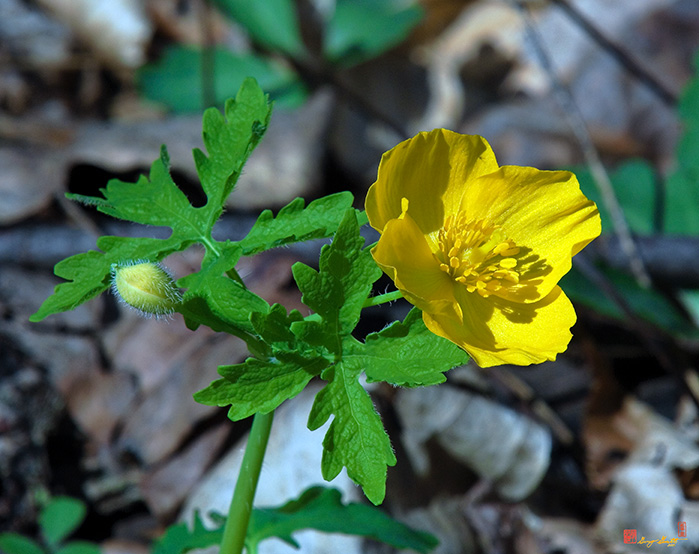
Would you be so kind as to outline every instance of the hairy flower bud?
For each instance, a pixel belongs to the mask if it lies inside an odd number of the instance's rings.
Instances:
[[[164,267],[157,263],[140,260],[117,264],[112,264],[112,290],[119,299],[145,316],[167,316],[173,313],[177,304],[181,301],[181,295],[171,275]]]

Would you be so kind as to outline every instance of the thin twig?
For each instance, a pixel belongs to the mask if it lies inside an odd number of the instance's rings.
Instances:
[[[625,70],[654,92],[667,106],[674,107],[678,101],[677,95],[669,89],[620,46],[607,37],[567,0],[551,0],[554,4],[558,5],[566,14],[596,42],[623,66]]]
[[[202,0],[200,8],[200,24],[202,36],[201,41],[202,46],[201,53],[201,72],[202,110],[216,105],[215,62],[215,41],[213,37],[212,22],[212,11],[208,0]]]
[[[386,112],[361,95],[348,81],[332,69],[327,67],[322,63],[314,63],[307,60],[300,60],[281,53],[286,60],[293,65],[306,83],[312,90],[324,85],[329,85],[336,91],[338,95],[351,105],[371,118],[387,126],[402,139],[407,138],[409,135],[403,123]]]
[[[511,2],[521,13],[525,22],[527,33],[543,68],[547,73],[552,84],[554,93],[565,117],[579,144],[594,181],[611,216],[614,231],[618,235],[622,252],[628,259],[630,270],[640,286],[646,288],[650,286],[651,281],[642,259],[639,254],[608,174],[593,143],[583,117],[570,91],[557,76],[550,58],[544,46],[543,39],[537,30],[533,19],[526,6],[522,4],[521,0],[511,0]]]

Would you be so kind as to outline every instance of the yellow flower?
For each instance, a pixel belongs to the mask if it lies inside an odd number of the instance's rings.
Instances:
[[[599,210],[581,192],[574,174],[564,171],[543,171],[528,167],[499,166],[491,148],[484,138],[438,129],[404,141],[383,155],[376,180],[367,193],[366,208],[370,224],[382,234],[372,253],[377,263],[392,279],[405,298],[423,311],[423,321],[432,332],[448,339],[465,349],[480,367],[508,364],[526,365],[553,359],[567,348],[576,317],[572,304],[556,283],[571,267],[571,258],[601,233]]]

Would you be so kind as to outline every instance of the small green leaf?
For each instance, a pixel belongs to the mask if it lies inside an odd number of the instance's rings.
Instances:
[[[215,255],[207,253],[202,262],[201,270],[179,280],[177,285],[188,289],[183,298],[183,306],[179,310],[185,317],[190,327],[196,327],[196,324],[203,323],[215,330],[228,332],[240,337],[238,330],[253,332],[250,317],[251,312],[266,312],[270,309],[267,302],[224,274],[233,268],[241,255],[241,248],[237,243],[228,242],[219,244],[219,253]]]
[[[268,313],[252,313],[250,317],[251,323],[257,333],[270,345],[288,346],[290,351],[294,349],[296,338],[289,326],[298,321],[302,321],[303,317],[298,310],[293,310],[287,314],[286,308],[279,304],[274,304],[270,309]]]
[[[666,196],[664,219],[665,224],[664,231],[668,233],[687,234],[699,235],[699,219],[696,214],[699,203],[699,150],[699,53],[694,58],[695,73],[683,92],[679,105],[679,112],[684,124],[684,131],[676,150],[677,166],[674,171],[667,179],[665,184]]]
[[[210,546],[219,545],[222,539],[223,533],[223,527],[211,530],[206,529],[198,512],[194,513],[194,526],[190,531],[187,524],[183,523],[170,526],[166,531],[156,542],[152,550],[152,554],[182,554],[195,549],[206,548]]]
[[[348,476],[363,488],[365,494],[372,503],[379,504],[384,500],[387,466],[396,464],[396,459],[380,418],[373,405],[369,396],[358,381],[361,370],[342,363],[333,366],[324,372],[323,378],[329,382],[316,396],[308,421],[308,429],[315,430],[322,426],[330,417],[335,415],[322,444],[324,448],[321,465],[323,477],[329,481],[335,478],[345,466]]]
[[[699,170],[695,177],[691,171],[678,170],[666,179],[666,197],[664,223],[664,231],[670,234],[699,235],[699,219],[696,214],[699,206]],[[697,138],[699,145],[699,132]]]
[[[203,117],[202,134],[208,157],[199,149],[194,149],[194,157],[198,174],[203,188],[209,200],[206,207],[211,213],[210,223],[211,227],[221,214],[222,208],[242,171],[244,164],[261,139],[269,124],[272,108],[267,96],[254,79],[246,78],[242,83],[235,98],[226,101],[224,111],[225,117],[215,108],[206,109]]]
[[[141,69],[138,74],[139,85],[147,98],[164,104],[176,113],[200,113],[204,107],[204,97],[201,82],[204,55],[200,49],[194,47],[177,45],[168,48],[160,60]],[[214,100],[217,104],[221,104],[237,90],[248,76],[253,76],[279,105],[290,108],[298,107],[305,101],[307,94],[305,87],[293,70],[279,62],[250,53],[236,54],[224,48],[215,48],[213,52]]]
[[[223,276],[217,276],[206,279],[197,284],[197,288],[187,292],[184,297],[185,306],[189,306],[189,302],[197,298],[203,299],[208,306],[211,314],[220,322],[227,326],[220,329],[212,327],[216,330],[227,330],[231,332],[230,328],[235,327],[246,330],[250,328],[249,318],[251,311],[265,311],[269,308],[265,301],[235,281]],[[195,310],[191,310],[191,314],[183,313],[195,321],[199,318]],[[185,285],[191,282],[185,278],[177,282]],[[202,320],[200,323],[205,323],[210,326],[208,322]]]
[[[286,244],[331,236],[337,230],[338,224],[346,210],[351,207],[354,198],[350,192],[341,192],[317,199],[304,208],[305,203],[302,198],[297,198],[280,210],[275,218],[270,210],[263,211],[246,237],[240,241],[245,255],[251,255]]]
[[[275,508],[259,508],[253,510],[246,543],[251,550],[255,550],[260,542],[269,538],[276,537],[297,548],[299,547],[292,535],[296,531],[311,529],[327,533],[339,533],[366,537],[392,546],[399,549],[411,549],[425,554],[431,551],[439,542],[431,535],[411,528],[391,518],[378,508],[357,503],[343,504],[341,500],[341,492],[333,488],[313,487],[308,489],[297,499]]]
[[[136,183],[129,183],[114,179],[110,180],[105,188],[100,190],[109,204],[105,206],[98,206],[98,210],[113,217],[142,224],[171,227],[174,234],[202,236],[206,234],[207,220],[201,217],[202,212],[197,212],[185,195],[174,182],[161,157],[152,163],[149,177],[141,175]]]
[[[275,357],[268,360],[261,360],[249,357],[244,363],[219,367],[219,373],[225,378],[214,381],[206,388],[194,395],[195,401],[207,405],[223,406],[231,405],[228,415],[231,420],[236,421],[246,418],[258,412],[267,413],[275,409],[284,401],[295,396],[302,391],[310,380],[330,364],[325,358],[311,355],[305,356],[295,351],[275,351]]]
[[[45,554],[42,548],[37,543],[32,540],[12,532],[6,532],[4,533],[0,533],[0,551],[4,554]]]
[[[329,61],[346,66],[352,65],[374,57],[405,39],[410,31],[422,19],[423,11],[417,3],[408,3],[397,0],[336,0],[332,16],[327,23],[325,33],[324,54]]]
[[[71,541],[57,550],[55,554],[101,554],[101,549],[96,544],[85,541]]]
[[[43,537],[50,546],[55,547],[77,529],[84,519],[86,514],[86,508],[83,502],[73,498],[60,496],[52,498],[49,502],[42,510],[39,517],[39,525],[41,529]]]
[[[313,329],[313,333],[327,337],[326,346],[338,355],[342,347],[336,337],[351,333],[359,318],[363,303],[370,291],[372,284],[381,276],[381,271],[373,260],[369,251],[363,249],[364,239],[360,234],[355,211],[351,209],[346,212],[339,226],[332,243],[323,247],[320,255],[319,272],[301,263],[296,263],[292,268],[293,275],[302,293],[302,302],[322,317],[322,323],[311,321],[295,324],[293,329],[296,334],[304,326]]]
[[[299,28],[296,13],[296,3],[292,0],[266,0],[262,2],[249,2],[249,0],[215,0],[216,4],[222,8],[230,17],[242,25],[248,31],[255,41],[261,45],[299,57],[306,51]]]
[[[417,308],[413,308],[402,323],[396,322],[379,332],[368,335],[364,345],[351,337],[347,337],[343,351],[343,359],[365,370],[369,382],[383,381],[400,386],[423,386],[437,384],[446,381],[443,372],[468,362],[469,358],[467,353],[451,342],[434,334],[427,329]]]

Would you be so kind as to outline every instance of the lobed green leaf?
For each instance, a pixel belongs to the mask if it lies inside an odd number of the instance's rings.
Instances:
[[[330,195],[313,201],[306,207],[303,198],[297,198],[280,210],[275,218],[270,210],[263,211],[248,234],[240,243],[245,255],[250,255],[281,246],[292,243],[327,237],[335,233],[345,211],[352,206],[353,198],[352,194],[346,191]]]
[[[194,512],[194,527],[190,530],[185,522],[183,523],[170,526],[164,534],[156,541],[151,554],[182,554],[195,549],[206,548],[210,546],[219,545],[222,539],[223,533],[223,527],[210,530],[206,528],[198,512]]]
[[[255,312],[266,312],[270,309],[267,302],[246,288],[243,284],[226,277],[225,273],[234,268],[241,255],[242,250],[238,244],[229,241],[219,244],[219,252],[215,254],[207,253],[203,260],[201,270],[177,281],[178,286],[188,288],[179,311],[184,315],[189,328],[195,328],[199,324],[205,324],[215,330],[228,332],[244,338],[238,331],[242,330],[249,333],[254,331],[250,321],[250,313]]]
[[[395,322],[381,331],[367,336],[364,344],[351,337],[346,337],[343,352],[343,359],[364,369],[369,382],[383,381],[399,386],[424,386],[442,383],[446,380],[444,372],[468,362],[469,358],[468,354],[450,341],[434,334],[426,328],[419,309],[413,308],[402,322]]]
[[[396,460],[389,438],[367,392],[358,381],[362,369],[343,362],[327,369],[322,376],[328,383],[316,396],[308,421],[308,427],[312,430],[318,429],[334,416],[323,442],[324,447],[321,465],[323,477],[329,481],[335,478],[345,466],[348,476],[362,487],[367,498],[374,504],[380,504],[384,500],[387,466],[396,464]]]
[[[116,218],[143,224],[170,227],[174,236],[197,237],[207,236],[207,219],[203,210],[198,210],[192,206],[186,196],[175,184],[170,174],[166,157],[161,152],[161,157],[152,163],[149,177],[141,175],[136,183],[129,183],[114,179],[110,180],[105,188],[100,189],[107,203],[96,206],[98,210]]]
[[[296,345],[296,337],[291,330],[291,326],[296,322],[303,321],[304,318],[298,310],[293,310],[287,314],[286,308],[279,304],[274,304],[267,313],[256,312],[251,314],[250,318],[251,323],[258,335],[270,345],[282,347],[287,346],[291,351]]]
[[[259,412],[268,413],[276,408],[284,401],[295,396],[302,391],[311,379],[319,374],[330,363],[321,356],[307,355],[292,351],[282,350],[274,353],[275,357],[264,360],[249,357],[244,363],[219,367],[219,373],[225,378],[214,381],[206,388],[194,395],[195,401],[207,405],[224,406],[231,405],[228,415],[231,420],[238,421]]]
[[[294,332],[303,334],[307,341],[314,343],[323,343],[332,353],[341,354],[341,343],[337,337],[351,333],[359,318],[363,303],[369,294],[373,283],[380,277],[381,271],[373,260],[369,251],[364,249],[364,238],[360,235],[356,212],[350,208],[345,213],[331,244],[323,247],[320,255],[319,272],[301,263],[296,263],[292,268],[293,275],[302,294],[302,301],[322,318],[322,322],[310,321],[295,325]]]
[[[246,549],[251,552],[257,552],[260,543],[271,538],[277,538],[296,548],[300,546],[293,537],[294,532],[310,529],[326,533],[339,533],[366,537],[402,549],[411,549],[422,554],[429,552],[439,543],[432,535],[412,528],[391,518],[378,508],[357,503],[342,504],[340,490],[316,486],[306,490],[297,499],[291,500],[280,506],[265,508],[253,508],[246,538]],[[156,541],[151,554],[183,554],[190,551],[220,544],[223,534],[223,526],[209,529],[205,527],[199,514],[195,512],[192,530],[184,523],[170,526],[161,538]]]
[[[276,508],[265,508],[253,510],[246,543],[253,552],[259,543],[268,538],[275,537],[298,549],[298,544],[292,536],[294,532],[306,529],[311,529],[328,533],[339,533],[366,537],[392,546],[399,549],[411,549],[421,553],[429,553],[439,542],[430,534],[415,530],[391,518],[376,507],[355,503],[343,504],[341,500],[341,492],[335,489],[322,487],[312,487],[303,492],[300,497]]]
[[[193,151],[198,174],[203,188],[209,200],[205,208],[211,212],[210,228],[221,214],[224,202],[232,191],[247,159],[261,139],[269,124],[272,109],[267,97],[254,79],[248,78],[243,81],[235,99],[226,100],[224,116],[215,108],[210,108],[205,111],[203,119],[203,142],[209,154],[208,158],[199,148]]]

